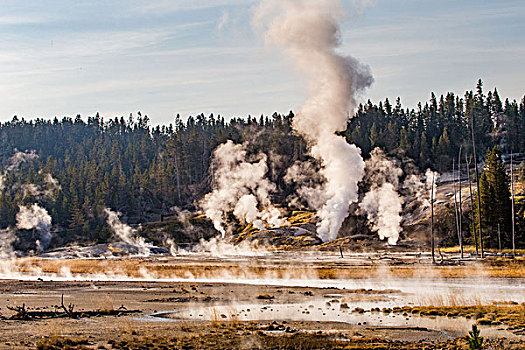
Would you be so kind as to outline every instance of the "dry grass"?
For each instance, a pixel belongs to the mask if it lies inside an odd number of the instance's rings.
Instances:
[[[189,325],[183,332],[165,333],[152,332],[140,335],[124,334],[97,344],[99,348],[126,349],[257,349],[380,349],[448,349],[452,350],[467,349],[467,341],[465,336],[443,342],[413,341],[394,341],[381,337],[370,337],[340,332],[303,332],[292,330],[285,332],[267,331],[272,327],[258,325],[251,323],[227,323]],[[58,337],[54,336],[38,341],[37,349],[84,349],[93,348],[97,345],[95,341],[89,342],[83,337]],[[490,348],[501,349],[518,349],[523,343],[511,345],[508,341],[502,339],[498,340],[489,339],[485,342]]]
[[[450,293],[446,294],[435,294],[426,296],[422,295],[419,296],[416,304],[421,305],[429,305],[443,307],[445,306],[452,307],[468,305],[482,305],[482,300],[479,296],[471,295],[466,295],[454,293]]]
[[[423,316],[436,316],[459,317],[474,318],[478,324],[485,325],[504,325],[516,334],[525,335],[525,303],[518,305],[514,303],[507,303],[504,305],[499,304],[493,305],[481,305],[459,306],[426,306],[412,307],[394,308],[393,312],[409,312]]]
[[[167,279],[172,278],[220,278],[221,276],[231,278],[309,278],[332,279],[360,279],[385,275],[400,278],[418,278],[430,271],[434,277],[450,278],[457,277],[473,277],[477,275],[485,277],[520,278],[525,277],[525,259],[513,259],[493,258],[475,262],[469,262],[465,265],[446,266],[411,263],[392,265],[387,262],[372,262],[357,266],[337,264],[315,265],[308,267],[295,263],[269,264],[255,261],[249,264],[227,262],[219,263],[177,263],[170,261],[157,261],[134,258],[122,259],[71,259],[67,260],[51,259],[24,258],[13,260],[16,270],[23,273],[30,273],[36,271],[52,274],[63,274],[64,270],[74,274],[103,274],[137,278]]]
[[[460,253],[460,247],[458,246],[454,246],[450,247],[446,247],[440,248],[441,252],[446,253]],[[475,246],[469,245],[464,245],[463,247],[464,253],[475,253],[476,251]],[[492,254],[500,253],[498,249],[489,249],[485,248],[483,252],[490,253],[494,253]],[[502,249],[502,253],[505,254],[511,254],[513,253],[512,249]],[[516,253],[519,254],[525,254],[525,249],[516,249]],[[518,257],[519,260],[522,257]]]
[[[52,336],[43,338],[36,343],[36,348],[39,350],[65,350],[88,349],[89,342],[87,339],[83,338],[63,337],[59,336]]]

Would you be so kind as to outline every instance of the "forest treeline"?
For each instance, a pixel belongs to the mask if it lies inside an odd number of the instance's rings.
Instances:
[[[120,211],[125,221],[133,224],[158,220],[161,214],[169,213],[172,207],[193,209],[201,197],[210,190],[212,181],[212,153],[216,146],[230,139],[237,143],[246,142],[249,152],[263,152],[268,155],[268,175],[277,186],[276,201],[283,201],[291,190],[283,179],[286,171],[294,162],[308,157],[305,141],[292,131],[293,112],[268,116],[226,119],[220,116],[202,114],[185,119],[178,115],[172,124],[152,127],[148,117],[140,113],[126,117],[104,118],[97,114],[84,119],[80,116],[63,118],[26,120],[15,116],[11,121],[0,124],[0,161],[3,173],[0,183],[0,228],[14,227],[19,206],[38,203],[48,211],[53,220],[53,227],[65,241],[103,242],[109,239],[111,233],[105,222],[104,208]],[[485,94],[480,79],[475,90],[460,97],[450,93],[438,98],[433,94],[428,102],[419,104],[416,109],[404,109],[399,98],[393,104],[387,99],[379,104],[367,103],[359,106],[354,117],[349,120],[347,130],[342,133],[350,142],[359,145],[365,158],[374,147],[382,147],[388,154],[409,157],[422,169],[430,167],[441,172],[450,169],[460,147],[469,155],[472,146],[470,125],[473,123],[478,155],[484,155],[486,150],[497,144],[504,153],[525,153],[525,97],[520,101],[501,100],[496,89]],[[18,152],[35,152],[27,162],[16,162],[12,158]]]

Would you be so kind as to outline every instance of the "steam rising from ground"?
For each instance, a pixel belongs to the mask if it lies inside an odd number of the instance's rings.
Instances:
[[[296,193],[287,198],[289,207],[304,207],[304,203],[318,215],[317,234],[325,242],[337,237],[343,222],[348,215],[350,205],[358,201],[358,185],[365,175],[365,186],[368,190],[359,206],[360,212],[367,215],[372,229],[377,231],[381,239],[388,239],[389,244],[397,244],[403,220],[403,205],[405,201],[415,204],[414,195],[420,196],[429,189],[428,178],[432,173],[427,171],[426,180],[409,169],[404,174],[398,161],[388,158],[379,148],[373,151],[365,166],[360,150],[354,145],[350,145],[339,133],[347,129],[349,117],[353,115],[356,104],[356,96],[372,84],[373,79],[368,67],[361,64],[354,58],[342,56],[335,51],[339,45],[339,23],[343,18],[343,6],[339,0],[261,0],[254,13],[253,24],[264,33],[265,43],[282,49],[296,65],[299,71],[307,76],[309,96],[293,119],[292,129],[306,139],[311,160],[297,162],[288,169],[284,179],[287,184],[296,183]],[[275,190],[275,185],[266,179],[267,165],[267,156],[263,154],[248,157],[244,146],[229,141],[216,149],[214,168],[216,180],[212,193],[208,194],[201,203],[206,215],[213,221],[215,227],[225,237],[227,217],[232,213],[240,222],[253,224],[256,228],[282,225],[279,212],[271,203],[269,194]],[[421,207],[426,209],[428,202],[425,197]]]
[[[417,197],[422,203],[424,209],[430,208],[430,201],[431,197],[436,198],[436,190],[438,179],[440,178],[440,174],[438,172],[434,172],[430,169],[427,169],[424,175],[422,174],[414,174],[407,176],[403,184],[402,188],[411,196]],[[431,182],[434,181],[434,184]]]
[[[12,171],[17,169],[20,165],[21,164],[25,162],[37,159],[38,157],[34,150],[32,150],[28,152],[22,152],[16,151],[14,155],[9,159],[9,163],[7,167],[6,168],[7,171]]]
[[[48,246],[52,236],[50,230],[52,219],[45,208],[42,208],[36,203],[29,207],[23,206],[19,206],[19,211],[16,216],[17,224],[16,223],[17,228],[26,230],[35,229],[39,232],[39,238],[36,242],[38,252],[39,251],[43,251]]]
[[[150,256],[150,246],[148,245],[143,237],[137,236],[137,231],[128,225],[121,222],[119,218],[120,213],[115,212],[107,208],[103,209],[107,215],[107,223],[118,237],[124,242],[137,248],[139,255],[146,256]]]
[[[52,234],[50,230],[52,219],[45,208],[40,207],[36,202],[30,206],[19,206],[19,211],[16,215],[16,227],[19,229],[29,230],[36,229],[39,236],[36,242],[37,251],[42,251],[46,249],[51,241]],[[22,192],[24,198],[29,196],[38,198],[44,196],[51,197],[60,187],[57,180],[52,177],[51,174],[46,174],[43,180],[45,184],[44,189],[39,184],[22,184],[16,183],[7,188],[12,194]],[[6,185],[7,174],[11,172],[16,172],[23,163],[38,159],[38,156],[34,150],[23,152],[15,150],[14,155],[10,157],[5,168],[4,172],[0,174],[0,190],[6,190]],[[15,231],[10,228],[4,230],[0,230],[0,257],[14,256],[12,244],[16,239]]]
[[[230,140],[216,148],[214,155],[214,182],[213,191],[205,196],[200,203],[207,217],[211,219],[215,227],[224,237],[226,233],[226,222],[228,213],[232,212],[239,221],[252,224],[259,229],[263,229],[267,224],[273,227],[285,225],[285,220],[280,218],[281,212],[271,204],[270,193],[275,191],[275,185],[266,178],[267,168],[267,156],[261,153],[253,156],[248,156],[244,145],[235,144]]]
[[[15,149],[15,154],[9,158],[7,165],[4,172],[0,176],[0,190],[5,189],[5,185],[6,177],[7,173],[17,170],[22,163],[37,159],[38,157],[34,150],[27,152],[20,152]]]
[[[170,248],[170,252],[172,256],[180,256],[205,253],[207,256],[223,258],[224,257],[244,257],[261,256],[272,253],[266,249],[259,249],[246,241],[243,241],[235,245],[220,238],[214,237],[209,240],[202,239],[198,244],[188,249],[181,249],[173,245]]]
[[[403,172],[395,160],[388,159],[381,149],[377,148],[371,152],[371,158],[366,161],[366,180],[370,185],[370,189],[365,196],[360,204],[360,209],[366,213],[372,225],[372,229],[378,231],[380,239],[388,239],[389,244],[394,245],[397,243],[401,229],[401,222],[402,218],[400,214],[402,209],[403,198],[398,194],[399,184],[399,179],[403,174]]]
[[[13,246],[13,244],[16,239],[14,232],[11,228],[6,228],[8,229],[0,229],[0,259],[2,259],[11,258],[15,256]]]
[[[338,55],[335,50],[339,45],[339,24],[343,11],[339,1],[328,0],[310,1],[286,0],[262,0],[256,9],[253,20],[255,26],[264,31],[265,43],[283,48],[309,80],[309,98],[300,108],[293,121],[293,129],[308,141],[310,155],[320,164],[320,171],[308,164],[297,163],[287,172],[286,181],[298,183],[297,196],[292,200],[305,199],[311,208],[316,210],[319,219],[317,233],[325,241],[334,239],[347,215],[350,204],[358,200],[358,184],[363,175],[365,165],[358,148],[347,143],[345,139],[336,133],[346,129],[348,120],[356,105],[355,98],[357,93],[371,85],[373,79],[367,67],[360,64],[355,58]],[[265,178],[267,170],[266,155],[260,154],[247,161],[244,147],[228,141],[215,150],[215,167],[216,183],[211,193],[200,202],[206,214],[213,222],[215,227],[224,237],[226,233],[225,223],[228,213],[232,212],[241,222],[250,223],[257,228],[282,225],[285,221],[279,218],[280,212],[271,204],[269,193],[275,190],[275,185]],[[306,179],[312,176],[312,169],[321,180],[321,184],[313,185]]]
[[[320,221],[318,225],[318,234],[325,241],[334,239],[348,213],[349,205],[358,199],[358,183],[363,176],[364,164],[358,148],[347,143],[345,139],[335,133],[347,129],[347,122],[356,105],[355,98],[358,92],[371,85],[373,79],[368,68],[362,65],[354,58],[341,56],[335,51],[339,44],[339,22],[342,18],[342,7],[339,1],[326,0],[312,1],[289,1],[263,0],[256,10],[254,21],[257,26],[265,29],[265,40],[267,44],[282,47],[299,69],[309,77],[309,98],[300,108],[293,123],[293,128],[307,139],[310,147],[310,154],[321,163],[320,173],[325,179],[324,185],[313,193],[308,193],[309,197],[315,196],[318,204],[315,208]]]

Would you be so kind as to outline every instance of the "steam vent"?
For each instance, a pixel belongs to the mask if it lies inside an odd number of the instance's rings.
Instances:
[[[525,91],[516,78],[524,76],[525,4],[517,0],[443,2],[437,7],[434,1],[368,1],[326,0],[174,1],[34,2],[5,0],[0,21],[0,349],[286,349],[525,349]]]

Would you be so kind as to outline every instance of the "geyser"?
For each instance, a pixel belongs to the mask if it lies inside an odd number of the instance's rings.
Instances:
[[[31,206],[20,206],[16,218],[17,222],[16,227],[20,229],[24,229],[28,230],[32,229],[36,229],[39,235],[39,239],[36,242],[37,250],[42,251],[47,248],[52,237],[50,230],[52,219],[45,208],[42,208],[36,203]]]
[[[394,245],[397,243],[401,229],[401,222],[402,218],[400,214],[402,209],[403,199],[398,193],[400,184],[399,179],[404,173],[395,160],[387,158],[383,151],[376,147],[370,154],[370,158],[366,162],[366,174],[365,179],[371,188],[365,195],[360,205],[360,209],[366,214],[373,229],[378,232],[380,239],[388,239],[389,244]]]
[[[227,142],[217,147],[214,153],[214,186],[213,191],[207,194],[200,203],[207,217],[211,219],[215,227],[224,238],[226,231],[225,223],[228,213],[232,212],[240,222],[251,223],[254,227],[261,229],[268,225],[275,227],[284,225],[286,221],[280,218],[281,212],[271,204],[270,193],[275,191],[275,185],[266,178],[267,168],[267,156],[261,153],[250,157],[248,156],[244,145],[234,144],[230,139]]]
[[[299,109],[293,123],[294,130],[305,137],[309,145],[309,153],[321,163],[320,173],[325,180],[321,188],[314,191],[316,197],[318,222],[318,234],[325,241],[334,239],[348,213],[349,205],[358,199],[358,184],[363,175],[365,165],[358,147],[347,143],[345,138],[336,134],[346,129],[348,120],[356,106],[356,93],[371,85],[373,79],[368,67],[360,64],[356,59],[338,54],[335,49],[339,46],[339,22],[342,18],[342,6],[339,1],[324,0],[316,1],[285,1],[263,0],[256,9],[254,21],[257,26],[265,30],[265,43],[283,48],[299,69],[307,75],[309,82],[309,97]],[[306,189],[301,191],[311,197],[312,191]]]
[[[324,242],[334,239],[348,213],[349,204],[358,201],[358,184],[363,176],[365,164],[357,147],[346,142],[345,138],[336,133],[347,129],[347,122],[356,107],[356,94],[374,82],[368,67],[360,64],[356,59],[339,55],[336,50],[339,45],[339,21],[343,18],[341,2],[331,0],[309,1],[289,0],[285,1],[263,0],[255,10],[253,21],[256,27],[263,30],[266,44],[281,47],[309,79],[309,97],[299,110],[293,121],[293,129],[307,140],[310,155],[320,163],[319,176],[322,180],[321,186],[311,187],[304,184],[304,170],[311,172],[312,168],[296,164],[287,174],[287,181],[294,181],[299,185],[298,195],[307,200],[311,208],[316,210],[318,219],[317,233]],[[201,202],[201,206],[216,228],[224,236],[226,232],[224,225],[227,214],[232,212],[242,222],[252,223],[257,228],[281,225],[286,222],[279,218],[280,213],[271,203],[268,195],[276,186],[265,177],[267,172],[266,155],[260,154],[251,162],[245,160],[246,152],[242,145],[236,145],[229,141],[217,148],[214,155],[216,184],[211,192]]]

